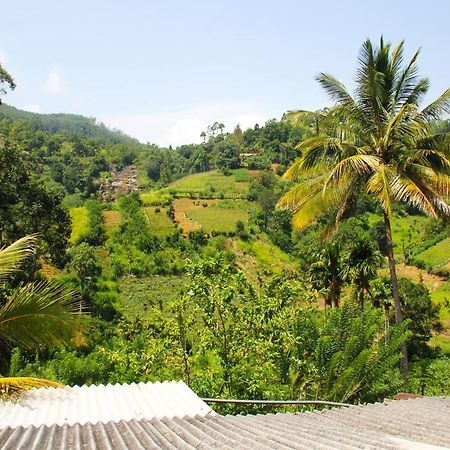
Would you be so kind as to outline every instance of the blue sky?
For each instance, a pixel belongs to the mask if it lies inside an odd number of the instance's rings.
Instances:
[[[38,112],[73,112],[96,118],[142,140],[164,145],[176,145],[200,140],[199,133],[216,120],[225,123],[229,130],[237,123],[244,127],[279,117],[288,109],[316,109],[330,104],[314,79],[320,71],[331,73],[351,87],[354,76],[359,48],[367,37],[377,41],[382,33],[386,40],[396,43],[404,38],[408,57],[421,46],[420,72],[431,79],[430,101],[450,86],[450,25],[450,2],[446,0],[417,1],[381,0],[370,2],[342,0],[302,1],[287,0],[267,1],[194,1],[81,0],[75,1],[15,1],[2,4],[2,23],[0,27],[0,61],[16,79],[17,89],[6,96],[6,102],[18,107]]]

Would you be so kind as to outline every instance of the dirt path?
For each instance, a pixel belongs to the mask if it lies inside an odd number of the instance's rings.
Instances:
[[[407,265],[402,263],[400,264],[396,264],[397,273],[398,277],[402,277],[410,279],[414,282],[418,283],[422,283],[432,292],[434,291],[447,282],[446,278],[431,274],[426,271],[413,266]],[[388,275],[388,270],[387,268],[380,271],[383,275]]]
[[[187,216],[186,212],[194,207],[194,201],[189,199],[181,198],[173,200],[174,214],[174,221],[178,223],[180,228],[183,230],[183,236],[187,237],[190,232],[199,230],[201,229],[201,225]]]

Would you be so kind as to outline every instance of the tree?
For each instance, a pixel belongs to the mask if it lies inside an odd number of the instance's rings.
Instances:
[[[3,68],[1,64],[0,65],[0,105],[2,104],[1,100],[1,96],[7,93],[7,89],[14,90],[16,86],[14,81],[10,74]]]
[[[226,139],[215,144],[214,147],[214,151],[217,155],[217,168],[225,172],[228,169],[237,169],[240,165],[240,149],[238,144],[234,140],[230,139]]]
[[[45,184],[34,178],[26,153],[20,151],[18,147],[6,140],[0,144],[0,245],[6,245],[27,234],[38,233],[42,240],[41,250],[55,265],[62,267],[64,263],[65,250],[67,246],[67,241],[70,234],[70,217],[68,211],[61,206],[63,194],[60,189],[51,184]]]
[[[319,289],[324,288],[328,291],[325,297],[325,306],[329,306],[335,308],[339,306],[340,296],[344,282],[341,257],[341,246],[336,242],[326,243],[322,250],[316,254],[316,260],[311,266],[309,272],[309,276],[314,288]]]
[[[336,226],[353,201],[364,192],[375,198],[383,209],[384,226],[397,325],[403,323],[391,233],[392,202],[397,201],[409,203],[433,217],[450,215],[450,207],[446,202],[450,187],[450,162],[448,156],[448,134],[435,133],[434,121],[450,110],[450,89],[446,90],[438,99],[423,109],[419,109],[419,104],[429,88],[429,80],[419,77],[416,63],[419,52],[415,53],[410,62],[403,66],[403,41],[393,49],[381,39],[380,46],[375,49],[369,39],[363,44],[359,59],[355,96],[351,95],[340,81],[329,75],[322,73],[317,79],[336,104],[325,113],[318,113],[319,132],[298,145],[303,155],[285,173],[285,178],[296,180],[297,184],[278,202],[279,206],[294,209],[294,226],[301,228],[330,213],[333,221]],[[403,349],[402,367],[403,375],[408,373],[406,346]],[[293,119],[302,112],[292,112],[288,115]]]
[[[0,350],[5,354],[14,346],[29,350],[34,349],[41,345],[50,345],[68,343],[76,330],[77,320],[81,305],[75,293],[56,283],[44,281],[30,283],[11,289],[6,289],[8,277],[18,269],[23,261],[35,251],[36,241],[36,236],[27,236],[0,250],[0,293],[7,298],[0,308]],[[8,396],[17,394],[26,389],[45,386],[54,386],[55,382],[30,378],[16,378],[0,378],[1,396]]]
[[[77,246],[71,248],[69,252],[70,260],[68,267],[74,272],[79,280],[81,291],[84,295],[95,286],[95,284],[102,273],[102,268],[98,257],[95,251],[95,249],[85,242],[83,242]]]
[[[376,277],[378,268],[382,265],[382,256],[376,245],[371,239],[369,234],[365,233],[357,235],[355,240],[352,243],[344,261],[343,277],[355,285],[359,302],[362,310],[364,305],[365,294],[370,291],[370,281]]]
[[[411,337],[408,342],[408,354],[424,357],[429,356],[430,350],[426,343],[431,339],[433,332],[438,333],[443,332],[443,325],[439,318],[440,306],[433,304],[428,289],[422,284],[415,283],[408,279],[400,277],[399,282],[400,299],[405,311],[405,319],[410,320],[409,328],[411,332]]]

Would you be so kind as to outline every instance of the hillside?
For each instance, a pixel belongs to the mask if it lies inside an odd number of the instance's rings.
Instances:
[[[34,130],[40,130],[50,134],[61,133],[67,133],[79,137],[99,137],[112,144],[138,144],[137,140],[129,136],[118,130],[111,130],[103,124],[98,122],[95,118],[90,118],[79,115],[61,113],[47,114],[34,113],[22,110],[6,104],[2,104],[0,111],[0,119],[5,118],[15,121],[23,121],[31,123]]]
[[[53,222],[45,226],[45,245],[53,245],[62,258],[54,262],[44,254],[40,261],[42,275],[60,281],[82,294],[92,317],[70,348],[32,358],[25,354],[11,361],[16,374],[47,377],[71,384],[127,382],[184,378],[202,395],[271,398],[288,398],[315,395],[316,387],[309,386],[304,395],[295,381],[296,374],[316,380],[319,374],[334,368],[323,368],[315,358],[320,352],[338,358],[351,358],[338,364],[345,368],[361,360],[354,356],[354,339],[362,328],[370,340],[357,342],[361,358],[372,355],[389,358],[390,370],[397,374],[398,347],[386,348],[385,343],[397,329],[394,323],[386,256],[371,263],[370,252],[383,252],[382,213],[369,197],[355,203],[335,234],[324,240],[327,218],[300,231],[293,230],[291,211],[275,209],[276,202],[292,184],[282,178],[281,154],[291,157],[277,137],[267,143],[263,129],[249,130],[258,134],[248,145],[264,144],[271,148],[242,161],[238,152],[244,147],[231,134],[213,136],[203,144],[170,150],[150,146],[107,143],[108,138],[89,136],[81,133],[79,138],[60,128],[53,135],[28,119],[0,119],[0,123],[14,145],[6,148],[5,156],[17,155],[16,148],[22,149],[24,170],[44,188],[53,187],[52,202],[33,204],[36,188],[31,182],[23,202],[18,196],[13,208],[26,204],[22,215],[28,220],[18,221],[4,231],[27,233],[31,222],[41,226],[43,216],[49,215]],[[411,350],[412,383],[419,383],[422,363],[447,365],[445,356],[450,354],[450,312],[448,270],[448,230],[443,223],[397,204],[392,220],[392,231],[405,315],[416,339]],[[370,374],[377,383],[383,377],[382,395],[342,389],[340,398],[376,399],[393,394],[403,384],[384,370]],[[355,267],[365,267],[369,265],[361,312]],[[340,308],[328,308],[333,279],[338,279]],[[334,386],[321,381],[324,398],[335,398]],[[15,178],[23,166],[6,160]],[[430,389],[448,389],[426,378]],[[313,372],[300,375],[305,360]],[[347,348],[337,351],[333,343],[337,339]],[[266,127],[276,132],[278,126],[271,121]],[[27,217],[32,211],[40,213],[36,220]],[[363,242],[362,254],[355,246]],[[384,362],[374,364],[379,371]],[[115,185],[123,188],[110,192]]]

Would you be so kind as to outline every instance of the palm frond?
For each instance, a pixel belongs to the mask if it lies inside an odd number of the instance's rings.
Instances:
[[[392,194],[396,200],[405,202],[417,207],[433,217],[437,216],[435,209],[430,199],[430,190],[424,191],[420,185],[404,175],[395,177],[391,184]]]
[[[418,149],[407,159],[407,164],[418,164],[428,168],[432,169],[435,174],[441,174],[448,175],[450,168],[450,161],[444,153],[436,150],[430,149]]]
[[[352,107],[356,107],[356,104],[350,93],[346,89],[342,83],[332,76],[324,73],[321,73],[316,79],[321,85],[327,93],[332,100],[339,104],[348,106]]]
[[[302,203],[301,207],[295,208],[293,215],[293,223],[296,229],[301,229],[315,222],[325,216],[333,208],[338,204],[338,197],[341,197],[338,192],[330,189],[325,192],[320,192],[310,197]]]
[[[368,193],[372,193],[377,199],[381,205],[384,211],[390,216],[392,212],[392,195],[390,183],[394,175],[390,169],[384,164],[380,164],[378,169],[368,180],[366,184],[366,189]]]
[[[302,207],[303,204],[309,199],[322,191],[323,185],[325,178],[323,173],[313,177],[304,179],[292,188],[280,198],[277,204],[277,208],[295,210]]]
[[[35,249],[37,237],[36,235],[29,235],[31,236],[26,236],[16,241],[7,247],[0,249],[0,284],[9,275],[19,268],[24,260],[35,252]]]
[[[357,153],[359,148],[352,143],[345,141],[339,138],[331,136],[315,136],[310,138],[305,139],[299,146],[303,153],[301,160],[296,168],[297,168],[297,176],[303,171],[313,169],[316,167],[326,167],[331,168],[341,160],[346,157]],[[288,170],[286,178],[291,178],[294,173],[293,171]]]
[[[18,398],[24,391],[30,390],[36,388],[46,388],[50,387],[54,388],[63,386],[61,384],[53,381],[48,380],[29,377],[7,377],[3,378],[0,378],[0,400],[14,400]]]
[[[331,170],[330,174],[325,183],[323,188],[324,192],[328,187],[331,182],[338,182],[344,173],[355,172],[360,175],[365,173],[369,173],[377,170],[380,164],[380,158],[374,155],[356,154],[358,155],[353,155],[346,158],[341,161]]]
[[[9,297],[5,305],[0,308],[0,345],[6,348],[17,346],[28,349],[33,349],[40,345],[48,345],[66,343],[72,337],[77,325],[77,318],[82,311],[82,304],[77,294],[63,286],[52,282],[44,281],[25,285],[14,290]]]
[[[440,119],[444,113],[450,113],[450,89],[447,89],[444,93],[433,102],[422,110],[421,115],[425,120],[436,119]]]
[[[417,85],[418,70],[417,61],[420,52],[419,48],[410,60],[408,64],[402,72],[400,72],[400,67],[397,68],[397,79],[395,85],[394,107],[398,110],[407,103],[412,103],[414,95],[412,95]],[[403,41],[401,44],[403,49]]]

